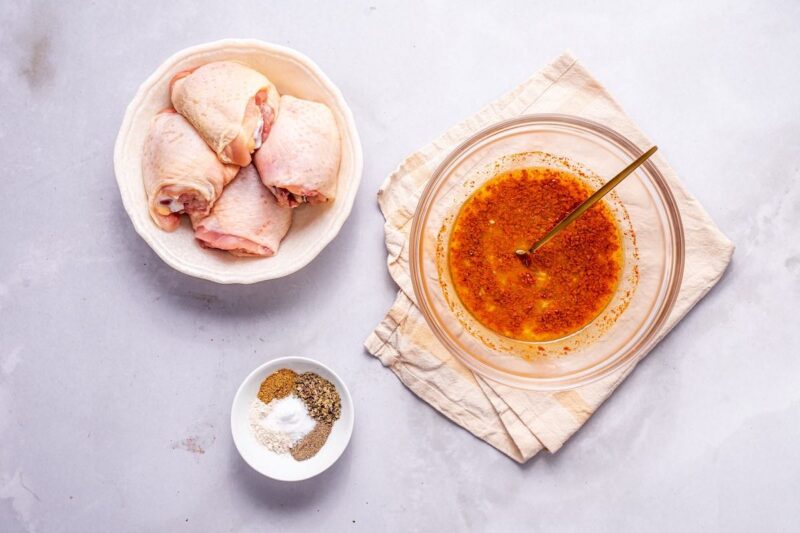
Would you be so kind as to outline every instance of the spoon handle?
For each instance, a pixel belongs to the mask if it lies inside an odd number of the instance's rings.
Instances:
[[[625,178],[633,172],[653,154],[657,151],[657,146],[653,146],[631,163],[623,170],[594,193],[555,226],[543,237],[527,251],[532,254],[539,248],[545,244],[559,232],[579,217],[601,199]],[[521,253],[518,249],[517,254]]]

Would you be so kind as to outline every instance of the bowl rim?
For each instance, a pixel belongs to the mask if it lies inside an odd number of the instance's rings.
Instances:
[[[431,194],[441,179],[445,170],[465,151],[486,138],[506,129],[532,122],[541,123],[554,122],[591,130],[613,142],[633,159],[644,153],[637,145],[620,133],[598,122],[572,115],[553,113],[538,113],[523,115],[491,124],[472,135],[449,152],[432,174],[421,194],[413,216],[409,242],[409,259],[412,285],[417,304],[426,322],[437,338],[451,354],[470,369],[482,376],[516,388],[549,392],[569,390],[600,380],[628,364],[634,363],[646,355],[661,338],[660,332],[670,314],[679,295],[685,263],[685,247],[684,230],[679,207],[666,179],[651,159],[643,163],[667,211],[667,218],[673,237],[674,256],[666,289],[666,297],[654,320],[636,343],[624,355],[604,364],[598,364],[566,377],[535,378],[511,374],[464,355],[438,324],[426,293],[421,274],[423,257],[420,246],[423,229],[422,219],[429,207]]]
[[[312,478],[327,470],[337,462],[349,445],[352,435],[355,418],[355,409],[350,392],[344,380],[328,366],[317,360],[301,356],[282,356],[265,362],[254,369],[242,380],[232,400],[230,414],[230,426],[232,438],[237,451],[242,459],[254,470],[265,477],[279,481],[286,481],[290,482],[301,481]],[[335,385],[341,386],[340,395],[345,399],[342,403],[349,406],[350,416],[350,422],[345,428],[346,433],[342,449],[329,463],[319,470],[304,477],[282,477],[264,472],[251,462],[243,451],[237,438],[237,431],[234,424],[234,419],[237,405],[245,387],[249,383],[258,375],[270,367],[278,367],[293,363],[304,363],[316,368],[320,368],[331,374],[336,381]]]
[[[230,38],[203,43],[182,49],[169,56],[139,86],[133,98],[127,106],[115,143],[113,156],[115,176],[125,210],[133,225],[136,232],[163,261],[176,270],[191,276],[222,284],[249,284],[284,277],[301,270],[317,257],[338,234],[351,213],[363,174],[363,151],[359,135],[352,112],[340,90],[313,60],[297,50],[257,39],[242,39]],[[151,235],[153,228],[146,225],[150,220],[142,221],[137,214],[133,200],[124,192],[128,181],[123,178],[126,174],[123,164],[124,155],[136,113],[158,81],[179,63],[192,56],[219,50],[226,48],[254,49],[268,53],[284,56],[308,69],[331,94],[344,119],[344,126],[349,134],[353,155],[353,178],[348,196],[336,197],[336,202],[345,203],[340,216],[333,220],[325,235],[318,240],[315,247],[300,255],[297,259],[280,270],[270,273],[235,274],[231,273],[220,274],[202,266],[185,262],[170,250],[161,247]]]

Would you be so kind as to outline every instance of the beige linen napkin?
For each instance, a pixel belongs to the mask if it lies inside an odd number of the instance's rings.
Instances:
[[[379,204],[386,220],[385,228],[389,271],[400,287],[396,300],[387,315],[365,342],[367,350],[393,371],[406,386],[450,419],[519,462],[524,462],[544,448],[551,452],[558,450],[584,423],[635,367],[636,361],[600,381],[570,391],[543,393],[520,390],[475,375],[457,360],[438,342],[415,304],[409,269],[408,241],[412,218],[422,189],[441,160],[458,144],[481,129],[499,121],[525,114],[548,112],[576,115],[599,122],[619,132],[642,148],[652,144],[628,117],[600,83],[569,53],[565,53],[548,66],[511,91],[409,157],[387,179],[378,192]],[[665,326],[659,333],[659,340],[695,305],[720,278],[731,258],[734,246],[719,230],[696,199],[691,196],[659,152],[652,159],[669,183],[680,209],[686,238],[685,270],[679,297]]]

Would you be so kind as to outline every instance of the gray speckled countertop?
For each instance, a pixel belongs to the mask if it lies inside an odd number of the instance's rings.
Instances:
[[[639,1],[635,3],[531,2],[160,2],[5,2],[0,5],[0,148],[2,156],[0,294],[0,531],[327,531],[530,530],[797,530],[800,525],[800,327],[800,97],[800,3]],[[362,342],[390,306],[395,290],[386,271],[381,218],[374,196],[381,181],[407,154],[570,48],[609,89],[653,140],[738,249],[723,280],[652,353],[578,434],[556,455],[542,454],[522,467],[438,415],[363,351]],[[296,48],[315,59],[341,89],[353,109],[365,148],[365,174],[351,217],[336,240],[307,268],[285,279],[251,286],[222,286],[186,277],[164,265],[135,233],[122,207],[113,176],[112,147],[125,108],[140,82],[168,56],[183,47],[224,37],[255,37]],[[312,356],[332,366],[349,383],[358,413],[352,445],[333,468],[313,481],[286,485],[262,478],[242,463],[229,434],[229,406],[240,380],[259,363],[284,353]]]

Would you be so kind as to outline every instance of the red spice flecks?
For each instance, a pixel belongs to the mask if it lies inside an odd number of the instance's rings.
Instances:
[[[570,334],[587,324],[603,310],[612,297],[621,275],[622,252],[620,235],[610,209],[600,201],[531,256],[529,264],[523,265],[514,250],[529,247],[593,192],[583,181],[568,172],[545,168],[527,168],[501,173],[478,189],[465,203],[456,220],[449,244],[449,265],[456,292],[464,305],[482,324],[503,335],[526,341],[550,340]]]

